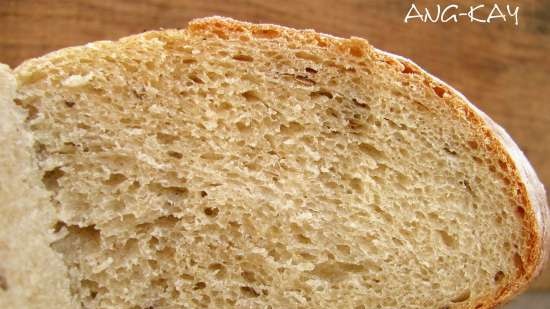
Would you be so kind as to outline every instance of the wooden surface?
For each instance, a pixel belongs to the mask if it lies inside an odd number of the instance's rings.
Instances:
[[[515,299],[511,302],[503,307],[502,309],[550,309],[550,293],[546,292],[545,293],[541,292],[532,292],[528,293],[522,295]]]
[[[150,29],[167,28],[182,28],[192,18],[214,15],[222,15],[257,22],[269,22],[300,28],[312,28],[319,31],[345,37],[354,36],[365,37],[376,47],[408,57],[432,73],[454,86],[508,130],[529,158],[546,186],[550,186],[550,0],[501,1],[455,1],[462,6],[493,3],[519,5],[519,26],[500,22],[485,24],[462,21],[458,23],[404,23],[403,21],[412,1],[386,0],[299,1],[295,0],[274,1],[260,0],[241,1],[161,0],[133,1],[56,1],[0,0],[0,62],[15,66],[25,59],[64,47],[102,39],[113,39]],[[453,1],[415,1],[418,8],[433,7],[437,3],[444,5]],[[535,286],[550,288],[550,270]]]

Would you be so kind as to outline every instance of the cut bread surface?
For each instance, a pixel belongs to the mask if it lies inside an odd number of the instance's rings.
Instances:
[[[360,38],[343,39],[270,25],[253,25],[219,17],[193,21],[187,29],[148,32],[113,42],[99,42],[63,50],[26,62],[15,70],[18,85],[14,103],[27,111],[26,125],[35,138],[33,147],[42,183],[52,198],[46,205],[54,214],[49,222],[51,249],[63,260],[71,301],[87,308],[490,308],[518,292],[536,273],[545,258],[544,243],[548,214],[543,188],[514,143],[505,145],[481,114],[447,86],[429,76],[409,61],[380,52]]]

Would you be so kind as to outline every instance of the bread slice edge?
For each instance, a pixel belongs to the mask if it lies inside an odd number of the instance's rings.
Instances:
[[[525,227],[531,235],[527,262],[524,276],[504,287],[491,302],[493,307],[508,302],[513,297],[528,288],[529,284],[541,273],[543,268],[550,258],[550,210],[547,201],[545,188],[525,155],[504,128],[499,125],[470,101],[461,93],[443,81],[422,69],[412,61],[406,58],[376,49],[378,53],[418,68],[423,76],[432,83],[446,89],[450,96],[445,102],[452,105],[459,114],[464,107],[472,113],[467,113],[468,119],[473,125],[477,126],[480,133],[491,133],[485,136],[490,137],[496,157],[505,157],[508,164],[520,185],[520,198],[525,202],[523,206],[526,211]]]
[[[24,110],[16,105],[13,100],[17,89],[15,76],[8,66],[0,63],[0,209],[0,308],[76,308],[76,303],[70,294],[67,270],[61,256],[49,246],[56,239],[50,228],[54,218],[54,212],[48,191],[43,187],[33,148],[34,139],[31,130],[26,127],[24,120],[26,114]]]

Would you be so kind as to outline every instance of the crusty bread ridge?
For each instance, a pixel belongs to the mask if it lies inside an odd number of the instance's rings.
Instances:
[[[65,49],[25,62],[13,71],[18,86],[7,68],[0,71],[2,131],[0,157],[0,198],[3,224],[0,235],[0,305],[25,308],[202,308],[492,308],[520,292],[537,275],[548,256],[549,214],[544,189],[528,161],[508,135],[455,90],[403,58],[373,49],[363,38],[344,39],[272,25],[257,25],[220,17],[193,20],[185,30],[151,31],[112,42],[106,41]],[[28,112],[23,124],[20,107]]]

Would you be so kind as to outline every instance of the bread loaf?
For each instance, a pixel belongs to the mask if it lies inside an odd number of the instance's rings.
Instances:
[[[314,32],[216,17],[193,20],[185,30],[150,31],[113,42],[104,41],[68,48],[28,61],[2,76],[0,176],[2,223],[0,230],[0,304],[13,308],[398,308],[492,308],[520,292],[536,276],[547,256],[549,215],[543,187],[525,157],[506,133],[456,91],[407,60],[378,50],[359,38],[342,39]]]

